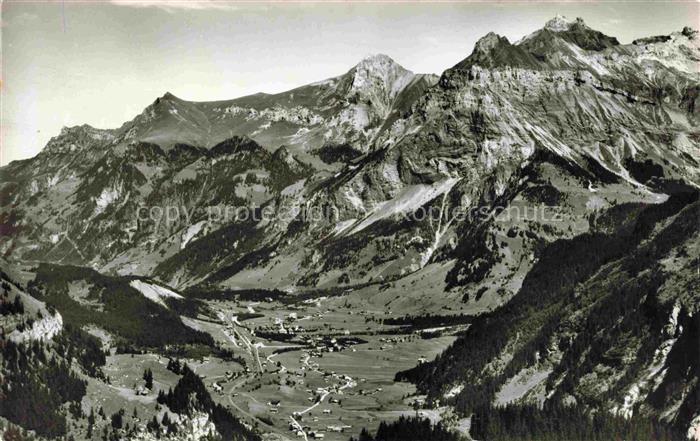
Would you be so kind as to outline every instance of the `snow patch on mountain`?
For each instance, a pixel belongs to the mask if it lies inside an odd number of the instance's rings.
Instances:
[[[546,381],[549,375],[552,371],[552,367],[538,369],[533,367],[523,369],[506,382],[495,395],[494,404],[501,406],[519,400],[527,395],[532,389]]]
[[[183,299],[182,296],[167,288],[151,283],[145,282],[141,280],[134,280],[130,282],[130,286],[143,294],[146,298],[167,308],[166,302],[162,299],[169,298]]]
[[[354,234],[366,228],[379,220],[398,214],[405,213],[409,213],[416,210],[441,194],[449,192],[452,188],[459,180],[459,178],[448,178],[431,185],[420,184],[404,187],[395,198],[385,201],[379,203],[372,209],[371,213],[349,232],[349,234]]]
[[[184,249],[189,242],[198,234],[199,234],[202,229],[206,223],[206,221],[200,221],[190,226],[182,233],[180,249]]]
[[[454,397],[458,395],[464,388],[464,384],[458,384],[453,386],[443,395],[445,399],[449,399]]]
[[[286,196],[293,196],[297,194],[303,190],[306,179],[302,179],[286,187],[281,191],[281,195]]]
[[[333,235],[337,235],[342,233],[343,232],[351,226],[356,223],[357,219],[353,218],[342,221],[337,222],[334,228]]]

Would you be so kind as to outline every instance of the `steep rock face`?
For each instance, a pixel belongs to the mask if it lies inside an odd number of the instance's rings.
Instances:
[[[487,68],[493,68],[506,66],[528,68],[536,69],[540,67],[538,60],[531,54],[519,47],[510,43],[507,38],[503,37],[491,32],[477,41],[473,52],[469,57],[455,66],[454,69],[467,69],[474,65],[478,65]]]
[[[49,309],[45,303],[38,300],[29,295],[21,284],[19,279],[12,269],[10,264],[5,259],[0,259],[2,270],[0,276],[0,294],[2,298],[3,305],[15,303],[21,304],[21,309],[13,310],[8,313],[4,311],[0,318],[0,325],[8,340],[19,344],[37,342],[49,342],[62,332],[64,323],[63,318],[59,312]],[[8,271],[13,275],[8,275]]]
[[[9,339],[17,343],[24,343],[34,341],[43,341],[51,339],[61,332],[63,325],[61,314],[57,313],[53,316],[45,317],[33,323],[28,330],[20,331],[16,330],[9,334]]]
[[[647,41],[642,44],[638,42],[635,48],[631,48],[632,54],[640,62],[658,63],[668,68],[674,69],[692,76],[697,76],[700,59],[700,38],[698,38],[697,31],[687,30],[689,31],[676,32],[672,33],[661,41]]]
[[[42,168],[9,166],[3,171],[16,171],[4,183],[9,187],[3,215],[7,234],[3,243],[5,252],[28,259],[46,260],[65,263],[90,264],[144,274],[158,261],[177,251],[183,242],[220,227],[225,218],[217,215],[216,221],[205,225],[203,221],[222,211],[215,207],[238,207],[242,210],[262,204],[307,173],[309,167],[282,150],[273,155],[250,139],[232,138],[206,150],[179,143],[166,153],[158,145],[142,142],[112,145],[99,156],[96,151],[91,151],[78,161],[67,153],[51,160],[59,163]],[[43,175],[55,168],[56,172],[47,179]],[[25,182],[38,182],[43,184],[26,186]],[[43,153],[36,161],[44,161]]]
[[[392,105],[397,96],[414,80],[415,75],[398,64],[388,56],[379,54],[364,59],[353,68],[349,73],[352,77],[352,83],[346,95],[349,100],[371,104],[380,118],[386,118],[392,109]]]
[[[600,184],[632,199],[646,200],[641,194],[632,195],[655,178],[640,171],[634,164],[646,162],[663,164],[655,177],[698,180],[698,166],[687,158],[696,156],[696,146],[679,147],[689,134],[671,121],[681,112],[683,125],[694,126],[696,115],[683,111],[682,102],[670,100],[659,103],[646,103],[622,90],[613,89],[595,77],[595,71],[547,71],[509,68],[491,69],[473,66],[466,70],[455,69],[447,82],[444,75],[440,86],[427,92],[415,106],[413,114],[395,125],[394,130],[377,139],[377,152],[330,180],[308,198],[320,205],[329,205],[338,216],[335,222],[313,224],[308,228],[319,233],[313,234],[345,245],[329,248],[316,259],[325,265],[318,273],[328,272],[336,262],[355,262],[358,266],[351,273],[368,282],[370,264],[357,255],[363,253],[342,239],[351,236],[363,237],[358,242],[367,244],[366,255],[376,255],[377,230],[365,230],[397,215],[411,213],[429,201],[420,196],[427,193],[444,222],[404,229],[401,233],[391,230],[392,244],[412,242],[414,247],[387,252],[387,268],[373,277],[392,278],[423,267],[437,250],[443,248],[441,258],[454,256],[470,248],[471,236],[461,248],[451,221],[453,208],[486,208],[514,196],[520,179],[533,155],[558,158],[560,167],[555,176],[561,181],[563,174],[573,174],[590,195],[584,206],[566,203],[569,219],[582,218],[598,204],[592,194]],[[469,280],[472,269],[458,269],[453,280]],[[676,145],[665,144],[668,139],[679,139]],[[570,184],[560,189],[571,193]]]
[[[153,433],[144,428],[132,436],[132,439],[139,441],[155,441],[160,439],[176,441],[196,441],[205,440],[215,436],[220,436],[216,428],[209,415],[203,412],[195,412],[190,416],[186,415],[172,414],[171,419],[177,426],[179,430],[177,433]]]
[[[560,402],[607,410],[624,415],[656,415],[681,427],[688,427],[697,412],[698,359],[687,345],[697,337],[698,297],[689,287],[697,283],[697,274],[692,270],[700,237],[696,221],[699,207],[697,190],[688,190],[657,206],[619,206],[602,215],[605,227],[571,240],[555,242],[543,250],[518,293],[506,306],[479,318],[465,335],[435,361],[400,374],[399,378],[413,380],[434,399],[451,402],[466,414],[485,404]]]
[[[62,182],[70,181],[74,184],[79,180],[78,175],[86,170],[93,162],[106,153],[107,149],[111,146],[114,139],[114,131],[96,129],[87,125],[71,127],[64,127],[59,135],[52,138],[38,155],[30,160],[16,161],[0,169],[0,185],[2,189],[0,204],[4,207],[15,205],[25,202],[41,192],[46,191],[56,191],[55,187]]]
[[[58,136],[51,138],[42,152],[44,155],[57,155],[67,153],[72,153],[77,154],[85,151],[96,145],[98,145],[113,141],[115,133],[111,130],[103,130],[94,128],[88,125],[81,125],[83,126],[64,127]]]

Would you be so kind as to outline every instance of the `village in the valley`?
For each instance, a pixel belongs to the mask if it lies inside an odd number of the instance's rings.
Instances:
[[[379,422],[416,414],[436,419],[440,417],[439,410],[423,408],[423,396],[417,395],[414,385],[393,381],[396,373],[432,359],[454,341],[456,332],[464,329],[466,325],[457,325],[417,329],[411,326],[385,325],[384,320],[392,317],[392,311],[368,310],[359,312],[341,307],[334,297],[319,297],[290,304],[269,298],[258,301],[208,300],[208,305],[217,317],[186,318],[185,324],[211,334],[221,346],[234,352],[234,361],[219,359],[210,355],[176,361],[187,365],[203,378],[214,400],[226,406],[246,424],[265,432],[267,439],[324,439],[332,441],[346,441],[364,428],[375,429]],[[120,388],[127,404],[112,400],[100,404],[99,389],[90,388],[96,403],[104,406],[107,412],[113,411],[110,407],[132,407],[135,401],[148,413],[160,390],[166,391],[175,385],[177,378],[168,368],[173,359],[152,354],[118,354],[109,355],[105,371],[110,377],[112,387]],[[152,371],[155,385],[150,391],[142,386],[141,371],[145,369]]]

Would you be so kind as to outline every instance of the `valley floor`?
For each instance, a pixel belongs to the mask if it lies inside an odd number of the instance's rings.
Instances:
[[[421,336],[419,331],[381,324],[392,314],[378,310],[356,312],[335,306],[333,300],[321,297],[289,304],[269,300],[260,302],[207,301],[220,320],[207,318],[185,319],[185,324],[211,334],[223,348],[231,349],[243,362],[226,361],[213,357],[183,359],[204,381],[214,400],[226,406],[244,422],[264,433],[266,439],[313,439],[321,434],[329,441],[345,441],[365,428],[374,432],[380,421],[393,421],[404,415],[414,415],[415,388],[412,384],[393,382],[396,372],[410,368],[425,360],[431,360],[455,340],[454,332],[464,328],[459,325]],[[109,356],[104,370],[112,383],[90,382],[84,406],[102,406],[108,415],[122,408],[131,413],[135,407],[144,422],[157,413],[161,419],[163,411],[155,412],[158,390],[166,392],[177,383],[179,377],[166,369],[168,358],[153,354],[114,354]],[[143,395],[136,393],[143,371],[148,368],[153,372],[154,388]],[[435,420],[441,417],[435,410],[419,410],[420,414]]]

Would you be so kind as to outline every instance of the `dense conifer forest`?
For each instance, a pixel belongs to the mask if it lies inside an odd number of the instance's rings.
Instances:
[[[439,423],[435,425],[431,424],[429,419],[417,417],[406,417],[402,416],[397,421],[389,423],[385,422],[381,422],[375,434],[371,434],[365,429],[362,430],[358,438],[351,438],[350,441],[405,441],[409,440],[414,441],[459,441],[465,439],[459,435],[448,430]]]

